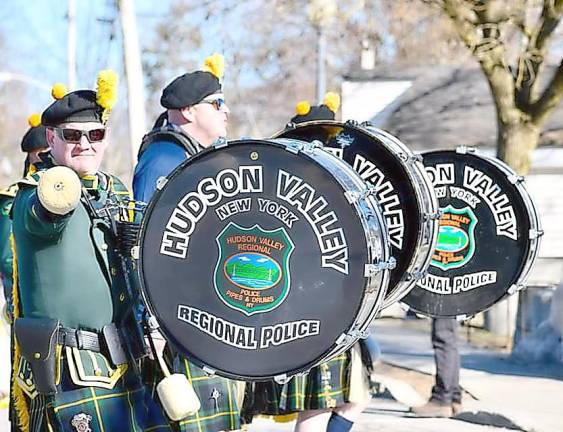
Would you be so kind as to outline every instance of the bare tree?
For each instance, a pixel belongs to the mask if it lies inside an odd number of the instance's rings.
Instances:
[[[148,75],[153,97],[152,107],[158,107],[158,98],[163,85],[173,77],[197,66],[202,59],[201,49],[212,39],[215,46],[223,47],[227,65],[225,89],[232,112],[230,136],[250,135],[255,136],[266,136],[282,128],[292,115],[296,102],[305,99],[315,102],[315,64],[316,32],[307,12],[309,0],[272,0],[267,2],[256,0],[209,0],[205,1],[183,0],[177,2],[158,24],[156,37],[145,46],[145,70]],[[362,42],[367,39],[377,50],[378,62],[421,62],[452,60],[459,56],[459,41],[448,19],[437,11],[422,7],[416,0],[339,0],[337,13],[327,27],[327,90],[337,91],[340,85],[341,77],[358,66]]]
[[[541,131],[549,117],[563,97],[563,60],[554,68],[546,68],[546,58],[549,44],[553,39],[563,14],[563,0],[421,0],[425,3],[439,7],[450,19],[461,39],[478,61],[491,89],[497,115],[497,156],[506,162],[522,175],[527,174],[530,168],[532,151],[537,147]]]

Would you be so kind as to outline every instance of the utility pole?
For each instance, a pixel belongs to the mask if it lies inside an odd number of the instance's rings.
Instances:
[[[68,23],[67,46],[67,84],[69,91],[73,91],[76,87],[76,4],[75,0],[68,0]]]
[[[310,0],[308,7],[308,14],[311,22],[317,33],[317,56],[316,85],[316,99],[319,104],[322,102],[326,91],[326,55],[327,51],[326,42],[326,28],[334,17],[337,11],[337,5],[335,0]]]
[[[121,24],[123,39],[125,70],[127,84],[130,143],[133,164],[136,162],[137,154],[142,138],[146,131],[145,95],[144,90],[142,66],[141,61],[133,0],[118,0],[118,6],[120,13]]]

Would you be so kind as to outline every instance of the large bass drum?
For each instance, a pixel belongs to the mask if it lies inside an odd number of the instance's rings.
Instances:
[[[499,301],[521,289],[537,255],[542,231],[535,207],[525,187],[524,179],[498,159],[478,154],[472,149],[462,147],[455,151],[435,151],[423,154],[423,161],[436,192],[442,213],[437,244],[431,262],[427,276],[417,282],[415,288],[402,300],[410,307],[416,311],[429,316],[466,318],[485,310]]]
[[[393,264],[383,218],[366,184],[347,164],[313,144],[292,140],[241,140],[203,151],[180,166],[160,186],[146,212],[141,229],[139,263],[143,292],[149,310],[156,317],[167,340],[179,351],[209,372],[244,380],[283,379],[309,369],[346,348],[363,336],[382,303]]]
[[[422,277],[429,264],[434,248],[438,230],[438,203],[431,184],[426,175],[420,156],[416,155],[395,137],[366,123],[360,125],[351,121],[345,123],[324,120],[300,123],[296,125],[292,123],[274,136],[308,141],[319,140],[325,145],[325,149],[348,163],[374,189],[377,201],[381,207],[386,223],[393,256],[397,262],[386,293],[383,307],[387,307],[405,296],[413,287],[415,282]]]

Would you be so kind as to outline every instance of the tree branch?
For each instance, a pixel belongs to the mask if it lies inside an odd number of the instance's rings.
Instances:
[[[536,103],[531,106],[531,112],[533,121],[539,126],[544,124],[548,117],[557,106],[563,97],[563,61],[562,59],[557,70],[546,89]]]
[[[560,22],[563,11],[563,0],[544,0],[543,6],[538,25],[527,35],[528,41],[527,45],[523,53],[519,56],[516,77],[516,100],[518,107],[524,110],[528,110],[534,98],[535,90],[539,81],[537,77],[542,64],[549,40]]]

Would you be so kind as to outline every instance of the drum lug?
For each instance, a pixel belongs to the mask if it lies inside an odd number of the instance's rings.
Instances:
[[[297,125],[296,124],[292,122],[288,122],[286,125],[286,129],[295,129]]]
[[[359,122],[355,120],[351,119],[350,119],[345,122],[345,125],[352,126],[357,126],[355,127],[359,126]]]
[[[168,180],[166,177],[162,176],[158,178],[156,184],[156,189],[159,190],[160,190],[165,186],[168,181]]]
[[[140,250],[139,246],[133,246],[131,249],[131,257],[136,260],[140,259],[139,258],[139,254]]]
[[[477,150],[473,147],[469,147],[463,145],[456,148],[456,153],[461,154],[467,154],[469,153],[474,154],[476,151]]]
[[[354,191],[346,191],[344,194],[346,199],[348,200],[349,204],[354,204],[358,202],[361,198],[362,194],[360,192]]]
[[[216,150],[217,149],[223,148],[228,146],[228,142],[226,138],[224,137],[219,137],[213,142],[213,146]]]
[[[462,315],[458,315],[454,318],[456,318],[456,321],[460,322],[468,320],[471,317],[466,314],[460,314]]]
[[[513,174],[508,176],[508,181],[512,184],[516,184],[520,183],[524,181],[524,177],[516,174]]]
[[[364,277],[373,277],[378,273],[384,270],[393,270],[396,266],[396,260],[394,257],[390,257],[388,261],[380,261],[374,264],[370,263],[371,264],[365,264],[364,271]]]
[[[285,384],[290,381],[291,377],[290,377],[286,374],[282,374],[274,377],[274,381],[278,384],[282,385]]]
[[[526,287],[524,284],[513,284],[512,287],[511,285],[507,291],[508,296],[509,295],[512,295],[522,290]]]
[[[438,220],[440,219],[442,215],[442,211],[440,210],[434,213],[424,213],[423,217],[424,221],[431,221]]]
[[[302,147],[302,151],[305,153],[314,153],[315,150],[321,148],[321,149],[324,147],[322,142],[318,140],[313,140],[312,142],[308,142],[304,143]]]
[[[541,230],[534,229],[530,229],[529,232],[529,239],[536,239],[544,235],[544,231],[540,229]]]
[[[336,346],[345,346],[349,345],[355,341],[359,339],[366,339],[370,335],[369,331],[354,329],[356,330],[351,330],[347,333],[343,333],[339,336],[335,342]]]
[[[285,147],[286,151],[291,152],[289,153],[297,154],[303,149],[303,145],[302,143],[294,142],[289,142]]]
[[[423,158],[422,155],[418,154],[413,154],[407,157],[407,162],[410,164],[418,163],[418,162],[422,163],[423,162]]]
[[[425,277],[426,273],[427,272],[420,271],[416,270],[418,271],[408,272],[406,272],[404,278],[404,280],[409,281],[417,281]]]
[[[215,376],[216,372],[216,370],[211,368],[207,366],[203,366],[202,368],[205,373],[209,376]]]

